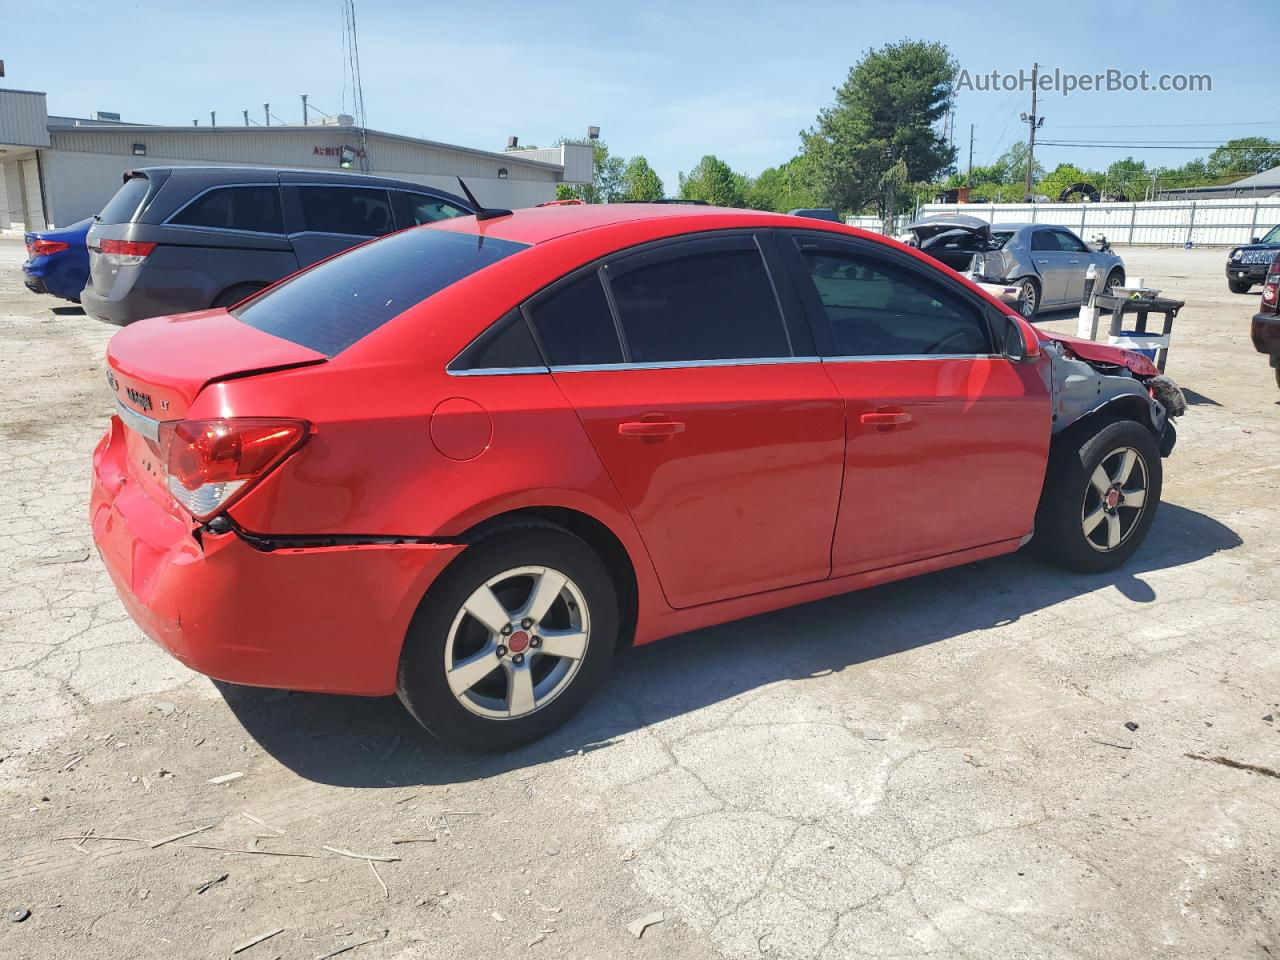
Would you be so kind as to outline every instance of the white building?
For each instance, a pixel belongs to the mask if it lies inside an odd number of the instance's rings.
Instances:
[[[162,126],[131,124],[103,118],[83,119],[48,115],[45,93],[0,88],[0,230],[16,231],[66,225],[97,213],[118,187],[126,170],[147,166],[230,164],[322,169],[340,172],[345,147],[350,155],[361,150],[361,130],[349,122],[302,125],[244,126]],[[365,164],[358,159],[351,170],[431,185],[459,194],[457,177],[461,175],[482,205],[515,208],[553,200],[558,183],[590,183],[593,153],[590,144],[566,144],[551,149],[491,152],[366,129],[363,144]]]

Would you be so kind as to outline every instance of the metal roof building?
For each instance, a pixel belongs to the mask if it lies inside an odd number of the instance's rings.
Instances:
[[[1275,167],[1260,173],[1227,184],[1160,191],[1159,199],[1204,199],[1246,197],[1266,197],[1280,195],[1280,167]]]
[[[71,223],[96,213],[119,187],[125,170],[145,166],[226,164],[325,169],[341,174],[343,157],[356,157],[351,171],[387,176],[458,191],[457,176],[462,176],[482,204],[520,208],[553,199],[559,183],[588,183],[592,177],[593,150],[589,144],[566,144],[550,149],[492,152],[356,127],[350,123],[261,126],[161,126],[123,123],[112,119],[82,119],[48,115],[44,92],[0,89],[0,230],[17,231]]]

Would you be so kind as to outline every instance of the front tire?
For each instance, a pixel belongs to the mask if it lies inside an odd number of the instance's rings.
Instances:
[[[1105,281],[1103,288],[1103,294],[1109,296],[1113,296],[1114,287],[1125,285],[1125,274],[1122,269],[1116,268],[1109,273]]]
[[[1055,439],[1036,520],[1035,545],[1043,557],[1053,563],[1079,572],[1094,573],[1115,569],[1129,560],[1145,540],[1158,508],[1162,485],[1162,463],[1156,440],[1145,426],[1129,419],[1093,418],[1070,428]]]
[[[559,527],[530,523],[493,531],[466,549],[429,589],[407,633],[396,690],[405,707],[429,732],[446,742],[469,749],[493,751],[511,750],[547,735],[575,714],[603,681],[611,665],[619,628],[617,592],[600,558],[586,543]]]
[[[1229,280],[1228,285],[1231,292],[1238,294],[1248,294],[1252,288],[1253,284],[1247,281]]]

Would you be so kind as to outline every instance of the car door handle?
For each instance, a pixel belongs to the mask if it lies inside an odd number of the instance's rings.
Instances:
[[[645,438],[660,438],[669,437],[684,432],[686,428],[686,423],[672,420],[653,420],[651,421],[633,421],[623,422],[618,425],[618,432],[621,436]]]
[[[1043,265],[1046,265],[1050,262],[1046,259],[1037,259],[1036,262]]]
[[[907,423],[912,420],[912,414],[902,411],[879,410],[874,412],[862,412],[860,419],[862,424],[878,426],[893,426]]]
[[[1068,263],[1074,265],[1078,264],[1081,262],[1077,259],[1072,259],[1068,261]]]

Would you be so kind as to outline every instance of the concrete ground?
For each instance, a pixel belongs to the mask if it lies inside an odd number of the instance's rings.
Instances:
[[[21,289],[19,245],[0,241],[0,908],[0,957],[212,958],[278,930],[236,958],[381,958],[531,957],[834,958],[856,957],[1215,958],[1280,956],[1280,674],[1276,527],[1280,392],[1246,334],[1258,298],[1227,293],[1220,250],[1124,249],[1129,268],[1186,301],[1168,370],[1193,401],[1165,477],[1165,501],[1144,550],[1115,575],[1068,576],[1021,554],[675,638],[623,656],[612,684],[564,731],[522,752],[498,757],[450,753],[419,732],[396,703],[220,687],[186,670],[149,643],[126,617],[92,548],[85,514],[90,451],[110,416],[101,358],[112,329]],[[663,916],[637,939],[626,925],[654,911]],[[336,851],[396,858],[368,862]]]

